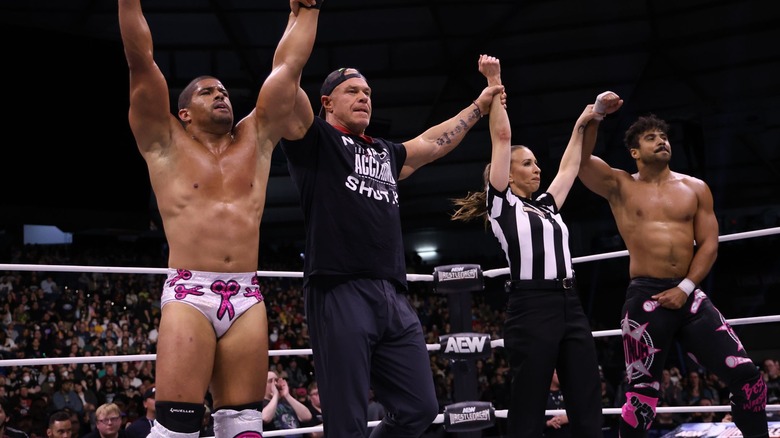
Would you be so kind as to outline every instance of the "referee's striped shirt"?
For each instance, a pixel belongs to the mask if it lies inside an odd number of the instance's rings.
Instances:
[[[560,279],[573,277],[573,273],[569,243],[569,232],[558,211],[553,196],[546,192],[533,199],[521,198],[512,193],[509,187],[501,193],[489,184],[487,202],[489,223],[504,252],[510,269],[510,280],[545,279]]]

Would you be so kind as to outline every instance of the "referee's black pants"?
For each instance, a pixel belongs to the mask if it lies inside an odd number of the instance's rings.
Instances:
[[[511,398],[508,413],[508,432],[510,437],[541,438],[545,424],[545,411],[553,370],[557,371],[573,436],[580,438],[602,438],[601,386],[596,349],[590,325],[582,307],[576,288],[569,289],[539,290],[514,290],[509,293],[503,337],[511,374]]]

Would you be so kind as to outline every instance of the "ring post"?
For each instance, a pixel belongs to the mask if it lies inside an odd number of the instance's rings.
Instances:
[[[484,277],[480,266],[475,264],[440,265],[434,268],[433,279],[433,288],[436,293],[447,295],[447,299],[450,317],[451,334],[440,337],[441,348],[440,353],[451,360],[454,377],[453,386],[453,402],[473,401],[479,399],[476,365],[477,358],[491,356],[491,352],[489,335],[485,343],[485,335],[471,333],[472,327],[472,303],[471,292],[484,290]],[[477,431],[465,431],[458,433],[460,437],[478,438],[481,434]]]

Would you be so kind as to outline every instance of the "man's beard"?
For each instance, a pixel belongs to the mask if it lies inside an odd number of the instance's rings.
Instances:
[[[212,121],[215,123],[232,127],[233,119],[232,112],[231,114],[227,114],[219,113],[220,114],[216,114],[212,115]]]

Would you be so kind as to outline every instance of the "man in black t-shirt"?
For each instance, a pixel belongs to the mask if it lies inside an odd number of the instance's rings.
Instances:
[[[450,153],[489,109],[493,96],[504,91],[502,86],[486,87],[478,98],[453,117],[402,143],[371,137],[366,134],[372,112],[371,90],[365,77],[356,68],[340,68],[327,75],[320,92],[321,117],[315,117],[308,97],[300,88],[290,122],[299,135],[281,140],[281,145],[287,157],[290,174],[299,191],[306,230],[304,261],[304,298],[326,435],[342,438],[364,438],[367,433],[366,405],[369,389],[373,387],[378,402],[393,408],[391,417],[386,417],[373,433],[378,435],[420,436],[432,422],[439,410],[429,363],[429,357],[419,318],[403,293],[407,289],[405,257],[399,209],[398,183],[424,165]]]

